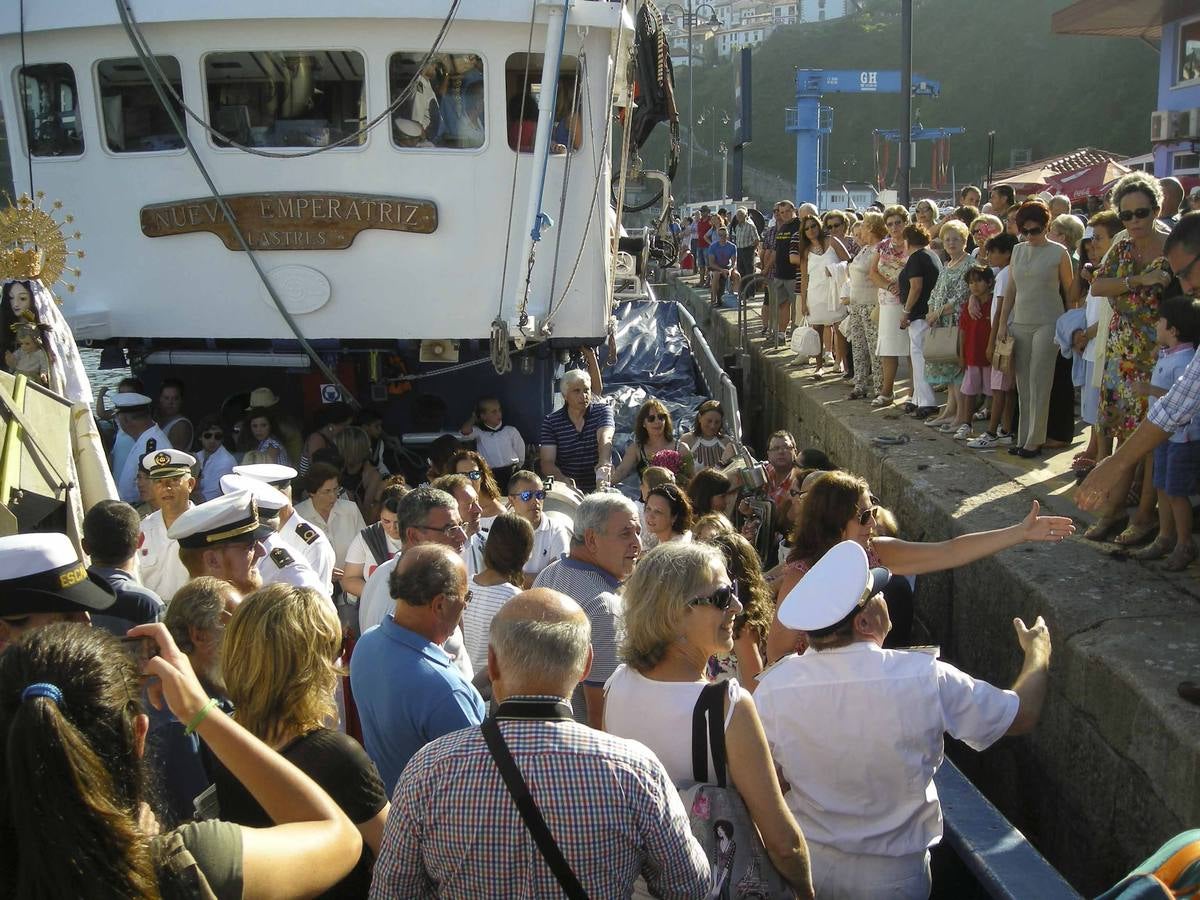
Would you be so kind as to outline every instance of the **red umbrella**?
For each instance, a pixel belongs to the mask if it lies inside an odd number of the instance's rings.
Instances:
[[[1056,174],[1047,179],[1047,190],[1052,193],[1067,195],[1072,201],[1085,200],[1091,196],[1102,197],[1109,186],[1124,175],[1130,173],[1130,169],[1115,161],[1102,161],[1071,172]]]

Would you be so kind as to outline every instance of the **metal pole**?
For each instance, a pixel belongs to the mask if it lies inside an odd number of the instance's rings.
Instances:
[[[913,0],[901,0],[901,10],[902,50],[901,93],[903,100],[903,116],[899,154],[900,179],[899,203],[907,207],[911,202],[912,99],[912,48],[913,26]]]
[[[987,171],[984,189],[985,193],[990,190],[992,185],[994,158],[995,136],[995,131],[989,131],[987,136],[988,138],[987,163]]]
[[[687,17],[688,78],[688,147],[686,195],[688,204],[694,201],[694,196],[692,190],[692,177],[694,154],[694,111],[693,94],[694,68],[693,45],[693,30],[694,20],[692,10],[692,0],[688,0]]]

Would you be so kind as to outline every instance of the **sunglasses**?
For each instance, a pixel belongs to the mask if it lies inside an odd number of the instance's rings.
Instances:
[[[1021,234],[1028,236],[1033,236],[1041,234],[1044,230],[1041,226],[1035,226],[1035,227],[1026,229],[1025,227],[1020,229]]]
[[[1119,217],[1122,222],[1128,222],[1136,218],[1140,220],[1148,217],[1152,214],[1153,210],[1145,207],[1141,207],[1133,210],[1124,210],[1119,212]]]
[[[665,421],[667,417],[663,414],[655,413],[650,413],[645,416],[645,422],[650,422]]]
[[[477,481],[481,479],[483,473],[477,469],[466,473],[461,473],[466,475],[466,477],[473,481]]]
[[[858,522],[861,526],[864,526],[874,517],[878,507],[874,505],[862,510],[858,510],[857,518]]]
[[[521,499],[524,502],[528,502],[534,499],[540,500],[544,500],[546,496],[546,490],[527,490],[511,494],[508,496]]]
[[[712,595],[692,599],[688,602],[688,606],[710,605],[721,611],[727,611],[732,604],[738,601],[738,594],[735,582],[717,589]]]
[[[204,432],[202,435],[202,439],[223,439],[223,432],[219,431],[211,431],[209,432]]]

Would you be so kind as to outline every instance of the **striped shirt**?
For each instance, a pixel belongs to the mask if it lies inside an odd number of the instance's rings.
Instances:
[[[561,851],[588,895],[595,898],[630,897],[637,875],[643,875],[655,896],[682,899],[708,896],[711,874],[704,852],[693,837],[684,807],[662,764],[643,746],[570,721],[502,720],[498,723],[512,756]],[[562,896],[562,891],[523,822],[478,728],[466,728],[428,744],[411,759],[397,786],[374,873],[370,898],[465,898],[503,897],[512,900]]]
[[[555,465],[567,476],[575,480],[577,488],[586,493],[593,491],[596,485],[595,469],[598,464],[598,433],[601,428],[614,428],[614,418],[612,408],[606,403],[598,401],[590,404],[585,413],[583,427],[577,430],[565,406],[547,415],[543,421],[539,438],[539,445],[556,447]]]
[[[565,594],[579,604],[589,619],[593,652],[592,669],[583,684],[602,687],[620,663],[617,655],[620,633],[621,599],[615,594],[621,582],[606,571],[588,563],[566,556],[544,568],[534,581],[533,587],[552,589]]]
[[[492,586],[480,585],[473,576],[469,585],[471,600],[463,612],[462,624],[464,645],[475,670],[480,672],[486,669],[490,628],[490,623],[498,611],[522,589],[506,581]]]

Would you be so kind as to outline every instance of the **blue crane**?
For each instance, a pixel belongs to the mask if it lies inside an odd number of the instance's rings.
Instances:
[[[822,95],[830,93],[901,93],[901,73],[896,71],[796,69],[796,107],[786,110],[785,130],[796,135],[796,202],[817,201],[819,186],[825,183],[827,172],[827,140],[832,128],[832,108],[821,104]],[[911,86],[912,96],[935,97],[940,95],[941,83],[913,73]],[[957,134],[963,133],[964,128],[940,130]],[[913,132],[930,130],[917,127]]]

